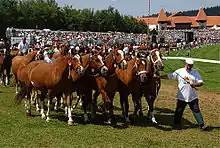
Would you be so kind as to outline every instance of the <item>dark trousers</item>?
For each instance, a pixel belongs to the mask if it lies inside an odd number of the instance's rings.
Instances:
[[[182,101],[177,99],[176,109],[174,117],[174,123],[175,125],[179,125],[181,124],[181,120],[183,115],[183,113],[187,104],[188,104],[197,122],[200,126],[203,126],[204,124],[203,118],[200,112],[199,106],[198,99],[192,100],[194,101],[188,102]]]

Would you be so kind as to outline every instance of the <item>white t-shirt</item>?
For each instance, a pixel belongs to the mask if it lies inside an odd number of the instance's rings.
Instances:
[[[24,52],[27,52],[28,50],[28,45],[27,41],[24,45],[22,41],[21,41],[18,46],[18,49],[20,49]]]
[[[54,58],[51,58],[51,59],[47,56],[44,57],[44,61],[46,61],[48,63],[53,63],[54,62]]]
[[[183,101],[188,102],[190,102],[197,98],[198,98],[196,91],[196,89],[191,87],[190,84],[195,83],[201,82],[204,83],[201,77],[197,71],[193,69],[189,72],[186,71],[186,68],[182,68],[177,70],[173,73],[171,74],[168,74],[168,78],[171,79],[178,80],[178,90],[176,98]],[[187,83],[188,82],[190,83]]]

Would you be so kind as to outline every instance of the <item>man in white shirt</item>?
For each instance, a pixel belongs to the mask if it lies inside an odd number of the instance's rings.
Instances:
[[[29,46],[26,40],[26,37],[24,37],[23,39],[22,37],[22,41],[18,44],[18,49],[22,50],[23,54],[25,54],[25,56],[28,52]]]
[[[53,58],[53,53],[55,53],[51,50],[48,50],[47,54],[45,55],[44,60],[45,61],[48,63],[52,63],[56,60]]]
[[[189,59],[186,59],[186,63],[184,68],[181,68],[175,71],[174,73],[162,76],[160,76],[160,78],[165,79],[173,79],[178,81],[178,90],[176,98],[177,100],[176,109],[174,119],[174,123],[175,127],[180,128],[181,126],[181,119],[186,106],[188,104],[201,130],[206,130],[206,126],[204,124],[203,118],[199,108],[198,99],[198,97],[196,91],[196,87],[199,87],[203,85],[204,83],[201,77],[197,71],[193,69],[192,69],[194,62],[191,58],[187,58]]]

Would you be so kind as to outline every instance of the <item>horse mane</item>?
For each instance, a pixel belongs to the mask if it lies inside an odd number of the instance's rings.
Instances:
[[[113,63],[112,64],[113,59],[113,55],[114,51],[112,50],[105,58],[105,63],[111,74],[113,71],[112,72],[113,68],[112,66],[114,65],[112,65]],[[110,62],[110,60],[111,60],[111,61]]]

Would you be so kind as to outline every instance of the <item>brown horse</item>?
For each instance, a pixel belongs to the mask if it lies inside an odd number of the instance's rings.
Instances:
[[[159,76],[159,71],[162,71],[164,67],[162,59],[163,59],[161,53],[156,49],[150,52],[149,59],[148,64],[149,64],[151,68],[151,72],[149,76],[148,77],[148,81],[143,85],[141,85],[141,96],[145,95],[144,96],[147,102],[149,107],[148,116],[151,121],[156,124],[157,123],[155,118],[154,115],[154,103],[158,95],[160,89],[161,83],[160,79],[157,78],[158,74]],[[140,110],[139,115],[143,115],[142,106],[141,100],[140,99],[140,104],[138,105],[140,108]]]
[[[33,85],[34,88],[41,90],[41,110],[42,118],[46,117],[47,121],[49,121],[50,107],[50,105],[52,97],[59,95],[63,93],[64,93],[67,98],[68,116],[69,119],[67,123],[71,125],[73,121],[72,118],[70,105],[72,100],[71,99],[71,94],[80,83],[76,82],[82,75],[82,67],[80,63],[79,64],[80,60],[78,57],[74,57],[74,61],[71,62],[74,63],[68,66],[68,60],[67,60],[69,56],[63,56],[57,59],[56,59],[54,63],[43,63],[39,61],[33,62],[28,65],[23,71],[23,73],[26,77],[25,78],[25,82],[26,88],[25,86],[22,93],[22,91],[17,95],[17,99],[22,99],[24,96],[24,91],[28,92],[27,95],[28,100],[30,100],[30,93]],[[101,67],[99,66],[101,61],[98,60],[98,56],[85,55],[88,64],[92,63],[99,68]],[[43,106],[43,100],[45,96],[48,92],[48,109],[47,114],[45,117]],[[29,114],[30,110],[30,104],[27,111]],[[44,75],[39,75],[39,71],[40,72],[44,73]]]
[[[84,70],[82,66],[81,67],[80,59],[75,57],[71,59],[69,58],[71,57],[63,56],[56,60],[52,63],[48,63],[41,61],[36,61],[32,62],[25,67],[19,71],[18,72],[18,76],[19,80],[24,80],[22,81],[26,84],[25,85],[17,95],[17,99],[21,101],[24,97],[25,91],[27,96],[28,106],[26,110],[29,115],[30,113],[30,95],[33,87],[40,90],[41,92],[41,110],[42,118],[45,118],[43,103],[44,98],[48,92],[48,104],[47,121],[49,121],[50,107],[51,101],[53,96],[57,96],[56,95],[61,93],[65,93],[67,97],[67,105],[70,106],[70,102],[71,102],[70,96],[72,89],[72,83],[78,79],[83,75]],[[72,121],[71,112],[68,112],[69,122],[69,124],[72,124]]]
[[[18,91],[18,85],[17,72],[20,68],[24,67],[28,64],[34,60],[37,53],[37,51],[32,51],[34,52],[31,52],[24,56],[17,56],[13,58],[12,63],[12,72],[14,76],[16,85],[16,94]]]
[[[105,95],[101,89],[100,90],[96,82],[96,78],[102,76],[104,76],[108,74],[108,69],[104,64],[102,60],[102,57],[98,54],[102,51],[98,52],[97,60],[95,62],[101,62],[100,66],[89,60],[88,62],[88,57],[86,56],[82,56],[82,62],[83,66],[85,69],[85,73],[83,77],[78,81],[79,85],[78,86],[78,94],[80,94],[82,99],[84,112],[84,121],[86,122],[88,121],[87,108],[89,106],[91,106],[92,102],[92,90],[99,90],[107,101],[108,101],[108,98],[106,94]]]
[[[141,84],[146,82],[148,79],[149,71],[150,69],[147,63],[142,61],[137,57],[134,57],[133,59],[127,62],[128,64],[128,68],[125,70],[116,69],[116,74],[121,83],[119,83],[120,102],[122,107],[122,114],[126,121],[127,122],[129,122],[129,118],[128,114],[129,106],[128,97],[131,93],[134,106],[134,118],[137,114],[138,108],[138,106],[137,106],[140,99],[140,94],[141,94],[140,90]]]
[[[97,86],[98,84],[99,91],[96,90],[93,101],[93,107],[92,118],[94,118],[97,110],[97,99],[100,93],[101,93],[104,98],[106,97],[106,95],[109,97],[110,101],[113,101],[113,98],[117,90],[118,90],[119,80],[116,75],[115,72],[115,70],[117,67],[124,70],[127,68],[127,63],[125,59],[124,54],[122,50],[114,49],[105,57],[105,63],[108,69],[109,69],[109,73],[107,77],[105,77],[105,79],[102,77],[100,77],[96,78]],[[112,102],[109,103],[111,103],[108,109],[112,111],[111,109]]]
[[[4,86],[9,85],[10,81],[10,73],[12,62],[12,58],[13,58],[10,54],[9,43],[8,45],[7,41],[3,41],[5,42],[1,42],[0,45],[0,80],[2,79],[3,84]]]

